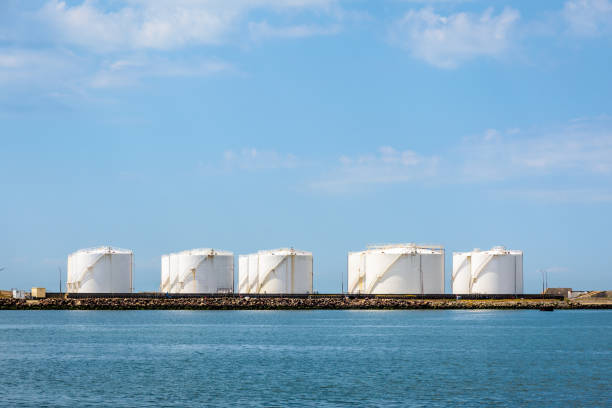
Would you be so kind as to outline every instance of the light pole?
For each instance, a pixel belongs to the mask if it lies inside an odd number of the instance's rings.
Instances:
[[[548,269],[541,269],[539,270],[542,276],[542,293],[545,293],[548,288]]]

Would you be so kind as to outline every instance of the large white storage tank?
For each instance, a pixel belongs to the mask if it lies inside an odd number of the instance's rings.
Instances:
[[[453,271],[451,285],[453,294],[523,294],[523,252],[519,250],[507,250],[502,245],[486,251],[475,249],[470,252],[453,252]]]
[[[348,252],[348,293],[355,294],[444,294],[444,247],[432,245],[419,245],[411,243],[409,244],[377,245],[368,246],[367,250],[356,252]]]
[[[313,257],[311,252],[282,248],[273,250],[266,250],[247,255],[239,255],[239,293],[248,294],[308,294],[313,292]]]
[[[193,249],[161,256],[161,281],[160,290],[163,292],[188,294],[189,293],[232,293],[234,284],[234,257],[232,252],[205,248],[201,249]]]
[[[131,293],[133,289],[133,252],[129,250],[107,247],[83,249],[68,255],[67,276],[67,293]]]

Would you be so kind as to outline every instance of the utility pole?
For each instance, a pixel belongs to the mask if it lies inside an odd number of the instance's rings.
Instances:
[[[548,288],[548,269],[541,269],[538,271],[540,271],[542,279],[542,293],[544,294]]]
[[[59,275],[59,288],[60,296],[62,293],[62,272],[61,267],[58,267]]]
[[[344,285],[343,274],[341,268],[339,268],[339,271],[341,283],[341,292],[344,296]]]

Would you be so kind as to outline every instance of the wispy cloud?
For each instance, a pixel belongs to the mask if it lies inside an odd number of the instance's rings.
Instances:
[[[595,36],[612,32],[612,3],[608,0],[569,0],[564,5],[562,15],[567,22],[571,33],[581,36]]]
[[[357,7],[349,9],[338,0],[119,0],[111,2],[88,0],[74,2],[47,0],[41,5],[29,5],[27,13],[10,3],[0,13],[0,39],[6,48],[0,51],[0,85],[20,83],[25,88],[45,85],[39,78],[47,78],[45,92],[55,94],[60,87],[65,95],[67,88],[82,89],[131,85],[152,77],[204,76],[220,72],[234,71],[233,63],[215,58],[215,52],[220,46],[235,45],[242,46],[273,38],[294,39],[317,36],[335,35],[345,30],[348,22],[363,21],[367,13]],[[519,11],[512,8],[497,10],[490,8],[476,12],[461,11],[461,0],[417,1],[406,3],[428,3],[426,7],[410,10],[390,24],[389,35],[393,42],[404,48],[416,58],[436,67],[449,69],[479,58],[503,58],[516,45],[518,32],[529,32],[522,26]],[[559,34],[559,22],[566,22],[570,33],[581,36],[593,36],[612,31],[612,0],[569,0],[554,12],[555,28],[549,32]],[[198,58],[173,60],[186,50],[197,50]]]
[[[520,17],[519,12],[510,8],[505,8],[500,14],[495,15],[492,9],[487,9],[481,14],[462,12],[446,15],[437,14],[430,6],[417,11],[411,10],[393,24],[390,32],[392,40],[409,51],[414,57],[425,61],[432,65],[442,68],[454,68],[463,63],[474,58],[483,57],[498,57],[510,48],[512,32]]]
[[[428,156],[420,155],[411,150],[400,150],[387,146],[383,146],[374,154],[361,155],[353,157],[347,156],[341,156],[337,163],[324,171],[323,177],[308,184],[308,188],[315,191],[334,193],[343,193],[365,188],[374,185],[414,182],[424,179],[430,179],[437,174],[439,158],[435,156]]]
[[[210,59],[170,60],[165,58],[155,57],[139,56],[116,60],[106,64],[90,78],[90,85],[95,88],[100,88],[131,85],[137,84],[143,79],[154,77],[197,77],[206,76],[223,72],[234,72],[235,70],[231,64],[220,60]]]
[[[535,131],[528,131],[524,134],[513,132],[502,132],[492,129],[487,130],[483,135],[466,139],[457,149],[458,156],[464,158],[460,164],[463,181],[503,180],[531,176],[542,176],[570,171],[580,175],[591,174],[609,176],[612,172],[612,128],[602,125],[601,120],[575,122],[555,130]]]
[[[296,155],[289,153],[282,153],[272,150],[264,150],[253,148],[245,148],[238,151],[230,150],[225,151],[223,156],[225,167],[231,169],[237,169],[250,171],[272,169],[289,169],[298,167],[304,164],[303,159],[298,158]]]
[[[47,84],[48,82],[65,81],[83,71],[82,59],[73,53],[66,51],[56,51],[36,50],[5,48],[0,48],[0,85],[9,85],[11,86],[25,82],[38,85]]]
[[[487,129],[482,134],[461,139],[458,143],[439,150],[436,154],[424,154],[413,150],[381,145],[375,152],[350,155],[341,155],[335,159],[301,157],[295,154],[249,148],[237,151],[229,150],[224,153],[223,164],[224,169],[247,171],[295,169],[309,169],[301,174],[303,189],[311,192],[329,194],[349,194],[373,190],[381,187],[400,184],[448,186],[453,185],[473,186],[498,198],[542,202],[556,202],[609,203],[612,199],[612,119],[603,115],[595,118],[581,118],[553,129],[526,129],[511,128],[506,130]]]
[[[526,57],[521,54],[528,47],[524,40],[565,35],[581,40],[612,34],[612,0],[568,0],[535,18],[523,20],[518,9],[507,7],[497,14],[492,7],[479,13],[462,11],[459,4],[465,1],[443,0],[407,0],[406,3],[423,3],[428,5],[420,9],[411,9],[403,16],[390,25],[389,34],[391,41],[410,52],[414,57],[439,68],[452,69],[473,60],[484,57],[501,59],[507,56],[509,52],[515,51],[514,55],[522,60]]]
[[[254,36],[261,40],[272,37],[295,38],[336,34],[344,17],[336,0],[239,0],[235,1],[213,0],[123,0],[111,2],[92,0],[69,2],[58,0],[47,0],[40,6],[31,6],[27,13],[14,6],[7,6],[0,27],[0,40],[11,45],[0,49],[0,86],[11,86],[16,90],[31,90],[48,95],[78,95],[102,88],[122,87],[139,84],[148,78],[199,77],[224,72],[239,72],[232,63],[215,57],[215,51],[219,45],[239,45],[252,42]],[[283,25],[269,24],[262,16],[273,19],[282,15]],[[185,57],[185,50],[196,48],[197,52],[191,52],[192,57]],[[259,22],[252,22],[256,15]]]
[[[607,190],[605,189],[587,188],[569,189],[561,187],[562,188],[542,188],[518,189],[492,190],[492,195],[503,200],[516,200],[549,204],[586,203],[593,204],[604,203],[602,204],[612,203],[612,189]]]
[[[255,22],[249,23],[249,30],[253,39],[280,38],[301,38],[315,36],[337,34],[340,30],[340,26],[336,24],[330,26],[308,25],[278,26],[272,26],[265,21],[261,22]]]
[[[0,87],[22,91],[26,88],[33,88],[44,94],[66,97],[71,95],[82,98],[84,92],[94,89],[132,86],[140,84],[144,80],[152,78],[175,77],[202,77],[222,73],[234,73],[238,72],[230,63],[214,58],[177,58],[171,59],[160,56],[138,55],[105,59],[92,58],[64,50],[40,50],[6,49],[0,48]]]
[[[169,2],[156,0],[143,1],[139,0],[129,0],[122,3],[123,7],[111,10],[105,9],[102,2],[90,1],[70,6],[63,1],[49,0],[39,13],[39,18],[45,24],[49,25],[60,41],[86,47],[101,52],[105,52],[130,49],[147,49],[166,50],[195,45],[214,45],[224,43],[244,25],[250,11],[265,9],[272,11],[292,10],[296,11],[313,9],[324,10],[329,9],[335,2],[331,0],[296,0],[292,1],[262,0],[223,1],[217,0],[178,0]]]

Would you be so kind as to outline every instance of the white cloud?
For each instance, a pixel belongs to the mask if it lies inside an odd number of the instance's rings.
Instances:
[[[417,11],[411,10],[392,26],[391,33],[392,39],[406,49],[415,57],[441,68],[454,68],[464,62],[477,57],[498,57],[510,48],[512,31],[520,17],[518,11],[507,7],[498,15],[494,15],[492,9],[488,9],[479,15],[471,13],[462,12],[443,16],[435,13],[432,8],[428,7]]]
[[[0,85],[13,86],[25,82],[31,85],[44,85],[50,82],[62,82],[69,81],[70,78],[80,74],[83,70],[83,60],[72,53],[65,51],[45,51],[21,49],[0,48]]]
[[[297,169],[308,170],[295,174],[301,177],[303,189],[310,192],[329,194],[353,194],[391,185],[451,186],[475,188],[500,199],[528,201],[543,203],[570,203],[605,204],[612,203],[612,119],[603,115],[598,117],[578,119],[552,130],[510,128],[506,130],[487,129],[479,136],[467,138],[436,153],[428,155],[412,150],[383,146],[371,153],[343,155],[334,160],[318,159],[313,160],[288,153],[250,148],[239,150],[229,150],[224,153],[222,166],[215,165],[206,170],[217,169],[251,171]]]
[[[347,156],[341,156],[338,165],[326,170],[323,177],[310,183],[308,187],[312,190],[333,193],[339,193],[348,192],[365,187],[369,185],[415,182],[425,179],[429,180],[437,174],[439,158],[435,156],[422,156],[411,150],[400,151],[388,146],[379,147],[378,153],[353,157]]]
[[[98,7],[98,2],[88,1],[72,7],[60,0],[50,0],[40,12],[41,19],[52,26],[62,42],[90,47],[98,51],[105,51],[129,48],[144,48],[167,49],[191,43],[204,44],[213,44],[219,42],[237,16],[235,10],[212,10],[205,7],[187,7],[185,2],[170,2],[162,3],[154,1],[140,4],[128,1],[129,5],[116,11],[105,11]]]
[[[91,0],[72,6],[67,5],[64,1],[50,0],[40,11],[39,16],[42,22],[51,26],[61,42],[83,46],[98,52],[105,52],[130,49],[149,49],[166,50],[195,45],[216,45],[227,41],[232,34],[239,30],[249,12],[261,9],[279,12],[287,10],[299,11],[308,9],[327,10],[336,2],[332,0],[243,0],[235,1],[213,0],[176,0],[172,1],[150,0],[129,0],[119,3],[123,6],[113,10],[105,10],[102,2]],[[301,29],[301,35],[320,35],[320,32]]]
[[[224,61],[211,58],[171,59],[155,56],[142,55],[106,60],[77,55],[73,52],[62,50],[39,50],[5,49],[0,48],[0,86],[15,89],[23,89],[23,84],[41,91],[48,96],[59,95],[63,97],[78,95],[82,97],[84,91],[93,88],[105,88],[134,86],[149,78],[174,77],[200,77],[225,72],[236,72],[232,65]]]
[[[262,150],[254,148],[245,148],[239,151],[229,150],[224,153],[224,162],[227,167],[250,171],[272,169],[290,169],[303,165],[303,162],[295,155],[288,153],[281,153],[271,150]]]
[[[589,188],[568,189],[564,188],[533,188],[531,189],[517,189],[497,190],[493,191],[494,195],[503,200],[520,200],[540,203],[551,204],[584,203],[594,204],[603,203],[612,203],[612,190]]]
[[[603,116],[599,118],[582,119],[553,130],[522,130],[513,127],[504,131],[488,129],[478,136],[469,138],[434,155],[426,155],[410,150],[400,150],[390,147],[382,147],[374,154],[341,156],[338,163],[320,163],[321,176],[306,183],[310,190],[329,193],[347,193],[364,190],[377,185],[416,184],[470,185],[489,189],[497,197],[544,202],[566,202],[607,203],[612,201],[612,124],[609,118]]]
[[[608,0],[569,0],[564,5],[562,14],[569,26],[571,32],[577,35],[584,36],[595,36],[612,31],[612,3]]]
[[[510,131],[504,133],[490,129],[481,137],[467,139],[457,150],[457,156],[462,157],[461,162],[456,165],[461,167],[462,181],[504,180],[528,176],[542,176],[570,171],[578,175],[585,174],[608,176],[612,174],[612,130],[608,127],[599,127],[597,121],[579,122],[553,131],[546,131],[542,133],[520,135]]]
[[[255,23],[256,22],[249,23],[249,30],[252,37],[256,39],[275,38],[301,38],[315,36],[335,34],[340,31],[340,27],[337,25],[333,25],[328,27],[315,25],[298,25],[278,27],[269,25],[266,21]]]
[[[209,59],[173,60],[157,57],[151,57],[142,56],[116,60],[106,64],[89,79],[89,85],[95,88],[106,88],[120,86],[126,86],[138,84],[143,79],[157,77],[197,77],[206,76],[222,72],[230,72],[234,70],[231,64],[219,60]]]
[[[274,37],[292,38],[333,34],[339,31],[338,22],[345,18],[335,0],[118,0],[111,2],[88,0],[73,2],[58,0],[46,0],[42,7],[34,5],[25,13],[17,7],[8,7],[8,16],[0,19],[8,23],[0,26],[0,38],[10,39],[11,49],[0,49],[0,87],[12,87],[14,91],[43,95],[83,96],[94,89],[130,86],[149,78],[174,77],[200,77],[222,72],[238,72],[232,64],[214,57],[210,48],[200,49],[190,57],[176,51],[191,47],[212,46],[249,41],[255,36],[259,39]],[[248,23],[255,14],[260,18],[280,19],[284,24]],[[320,21],[321,15],[328,25],[311,24],[308,19]]]

